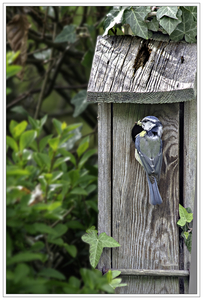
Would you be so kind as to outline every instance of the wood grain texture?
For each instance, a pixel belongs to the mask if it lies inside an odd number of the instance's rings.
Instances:
[[[194,207],[195,191],[196,185],[195,187],[195,182],[197,163],[197,102],[195,98],[194,100],[184,104],[184,185],[183,194],[184,204],[183,202],[184,207],[190,207],[194,213]],[[191,255],[188,250],[184,244],[184,269],[186,270],[190,269]],[[184,279],[184,293],[187,294],[189,293],[189,283],[188,279]]]
[[[145,103],[147,104],[180,102],[194,99],[196,92],[196,76],[197,48],[197,44],[178,43],[170,41],[166,42],[151,40],[147,41],[140,38],[129,36],[111,36],[103,37],[99,36],[97,41],[87,93],[87,101],[95,102],[136,103]]]
[[[113,170],[112,189],[113,193],[112,214],[112,226],[113,230],[112,235],[121,245],[121,247],[113,249],[112,268],[120,269],[153,269],[174,270],[179,269],[179,236],[177,223],[178,217],[179,189],[179,104],[155,105],[117,104],[113,104]],[[164,130],[163,135],[163,160],[161,176],[159,186],[161,195],[163,200],[163,204],[154,206],[149,204],[149,197],[148,186],[145,172],[138,162],[134,158],[135,147],[131,137],[131,129],[136,121],[148,115],[153,115],[159,118],[163,125]],[[150,293],[156,293],[157,290],[168,291],[165,278],[164,285],[162,279],[152,279],[153,283],[149,283],[146,288],[151,284]],[[138,293],[145,290],[145,285],[142,278],[134,281],[133,288],[129,293]],[[177,278],[170,279],[171,289],[170,293],[179,293],[179,287]],[[126,288],[117,289],[117,293],[125,293]]]
[[[103,104],[98,104],[98,158],[99,156],[98,165],[98,208],[99,212],[98,217],[98,234],[104,232],[111,237],[111,104],[101,103]],[[107,268],[111,268],[111,249],[106,247],[103,251],[98,267],[101,271],[103,266]]]

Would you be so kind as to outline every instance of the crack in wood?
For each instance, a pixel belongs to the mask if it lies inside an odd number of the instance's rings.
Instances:
[[[135,59],[134,66],[133,64],[134,71],[133,76],[134,76],[136,72],[140,67],[144,68],[145,65],[147,61],[148,61],[152,51],[153,50],[148,47],[148,42],[146,41],[142,43],[140,48]]]

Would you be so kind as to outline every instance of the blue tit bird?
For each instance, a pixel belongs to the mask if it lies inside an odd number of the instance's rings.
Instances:
[[[148,116],[137,122],[137,124],[143,128],[143,131],[135,136],[135,157],[139,163],[143,166],[146,173],[148,182],[150,197],[150,203],[153,205],[160,204],[162,203],[162,199],[159,192],[158,186],[158,182],[160,177],[162,162],[162,142],[161,138],[163,130],[163,127],[159,119],[153,116]]]

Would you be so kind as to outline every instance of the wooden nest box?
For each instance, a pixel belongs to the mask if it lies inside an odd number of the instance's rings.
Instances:
[[[196,87],[197,45],[179,42],[148,40],[130,36],[108,36],[98,38],[88,88],[88,101],[98,103],[98,165],[99,169],[98,196],[98,233],[105,232],[117,240],[121,246],[117,248],[106,249],[102,255],[98,268],[121,269],[122,282],[126,282],[128,286],[116,289],[116,293],[141,294],[157,294],[161,293],[170,294],[188,293],[188,288],[190,261],[190,255],[179,232],[177,222],[179,218],[179,203],[194,210],[196,163],[197,116],[196,105]],[[152,206],[149,202],[149,195],[146,173],[134,157],[135,147],[131,135],[131,130],[136,122],[149,114],[158,117],[163,125],[163,161],[159,188],[163,201],[161,205]]]

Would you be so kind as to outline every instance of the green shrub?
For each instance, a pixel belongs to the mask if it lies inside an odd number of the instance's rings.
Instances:
[[[68,125],[52,119],[57,135],[41,136],[43,126],[46,121],[46,116],[39,120],[28,117],[28,121],[17,122],[12,120],[9,125],[10,136],[6,136],[7,152],[6,190],[7,202],[6,215],[7,223],[6,231],[7,239],[6,251],[7,259],[7,294],[39,294],[52,293],[56,294],[73,293],[99,293],[114,292],[108,284],[108,279],[97,270],[87,270],[90,266],[88,259],[88,246],[81,241],[81,236],[85,233],[85,229],[97,224],[97,166],[93,163],[89,163],[90,159],[94,162],[97,150],[88,150],[89,144],[89,138],[85,137],[80,142],[74,153],[72,149],[78,138],[77,133],[82,124]]]

